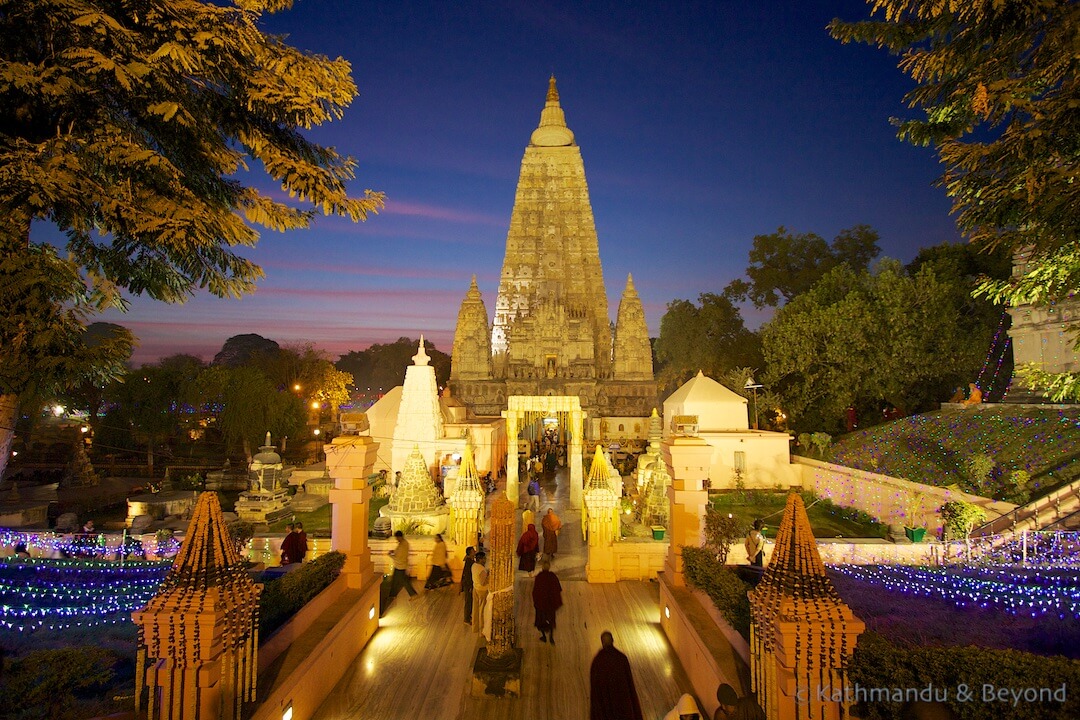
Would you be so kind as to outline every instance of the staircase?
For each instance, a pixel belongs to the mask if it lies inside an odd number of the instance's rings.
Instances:
[[[973,531],[972,536],[1000,535],[1028,530],[1065,529],[1074,529],[1080,527],[1080,476],[1070,483],[1059,488],[1046,495],[986,523]]]

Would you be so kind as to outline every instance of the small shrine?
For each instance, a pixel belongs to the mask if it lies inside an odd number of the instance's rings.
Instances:
[[[752,687],[768,719],[839,720],[850,716],[850,696],[845,691],[844,669],[865,626],[843,601],[826,574],[801,496],[791,492],[777,534],[776,545],[760,583],[749,594],[751,617],[750,643]]]
[[[258,637],[257,620],[261,587],[251,579],[228,534],[216,492],[204,492],[198,498],[185,540],[159,592],[131,618],[138,627],[138,645],[136,671],[136,714],[157,720],[240,719],[243,703],[256,699]]]
[[[649,445],[647,451],[638,459],[637,480],[638,503],[637,512],[638,519],[643,525],[666,529],[670,521],[670,506],[667,491],[672,481],[662,456],[661,445],[663,430],[661,418],[654,407],[649,422]]]
[[[444,497],[433,481],[429,470],[427,461],[417,445],[406,459],[400,479],[387,505],[380,509],[380,516],[390,518],[393,531],[401,530],[404,534],[425,535],[432,535],[446,532],[449,522],[450,508],[446,506]]]
[[[265,443],[253,458],[250,467],[249,478],[250,490],[241,492],[234,509],[239,519],[259,524],[268,524],[291,514],[290,495],[287,486],[287,474],[284,469],[281,457],[271,443],[271,435],[267,431]]]

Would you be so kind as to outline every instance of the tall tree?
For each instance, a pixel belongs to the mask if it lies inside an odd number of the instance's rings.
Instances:
[[[411,357],[417,353],[418,340],[402,337],[393,343],[373,344],[366,350],[350,352],[340,357],[336,364],[338,369],[353,375],[353,384],[362,392],[381,390],[385,392],[403,383],[407,367],[412,364]],[[437,381],[441,387],[447,382],[450,370],[450,356],[437,350],[432,342],[425,339],[425,350],[431,359],[430,363],[435,369]]]
[[[60,257],[54,247],[31,247],[28,252],[3,258],[0,262],[0,369],[0,478],[7,466],[20,407],[28,403],[51,400],[68,389],[83,385],[100,386],[123,373],[134,346],[134,338],[127,329],[117,326],[88,337],[84,323],[94,307],[74,264]]]
[[[881,260],[873,272],[855,272],[843,265],[834,269],[812,288],[776,312],[776,316],[760,330],[768,370],[762,381],[783,399],[783,406],[796,430],[839,430],[845,407],[854,406],[864,413],[879,412],[884,402],[906,411],[927,409],[948,395],[953,387],[974,377],[985,354],[990,332],[985,326],[972,328],[962,310],[968,294],[958,291],[951,281],[942,281],[928,265],[910,275],[895,261]]]
[[[915,3],[904,0],[873,1],[870,21],[855,22],[833,21],[829,31],[842,42],[865,42],[901,55],[899,67],[918,84],[904,99],[919,115],[896,120],[900,138],[914,144],[935,146],[946,171],[940,182],[952,200],[958,226],[979,248],[1003,246],[1007,252],[1026,254],[1026,271],[1013,279],[985,281],[980,292],[1003,304],[1048,304],[1068,297],[1080,284],[1080,112],[1080,83],[1075,42],[1080,29],[1080,4],[1063,0],[976,0],[960,3]],[[1036,378],[1057,398],[1080,398],[1080,378],[1069,374],[1055,378],[1045,373]]]
[[[309,226],[317,211],[361,220],[382,205],[381,193],[350,194],[345,185],[354,177],[354,160],[304,138],[303,131],[338,117],[357,94],[347,61],[302,52],[257,27],[262,15],[290,8],[291,0],[236,0],[232,3],[188,0],[138,4],[121,0],[1,0],[0,5],[0,252],[5,277],[0,286],[4,341],[34,327],[49,333],[34,335],[38,357],[66,326],[61,317],[75,304],[87,309],[123,304],[121,290],[178,303],[202,288],[218,296],[237,296],[252,289],[262,271],[233,248],[256,244],[259,226],[279,231]],[[242,181],[249,164],[259,165],[292,199],[285,203]],[[61,261],[46,242],[30,233],[35,219],[53,223],[66,235],[67,258]],[[0,389],[0,414],[10,414],[15,398],[40,380],[31,377]],[[0,341],[0,365],[22,365],[20,344]],[[0,452],[6,459],[11,423],[0,418]],[[10,274],[32,265],[36,272],[14,279]],[[47,302],[21,303],[25,294],[46,298]],[[43,267],[66,262],[60,273]]]
[[[750,281],[738,279],[729,284],[724,294],[736,301],[748,299],[758,308],[775,307],[808,290],[829,271],[840,264],[846,264],[855,271],[865,270],[880,251],[877,231],[866,225],[859,225],[841,231],[834,239],[831,245],[815,233],[792,234],[782,225],[774,234],[754,236],[746,274]]]
[[[277,342],[253,333],[235,335],[227,339],[220,350],[213,359],[213,363],[233,367],[249,364],[260,356],[276,353],[280,348]]]
[[[654,353],[659,364],[657,376],[665,393],[672,391],[700,370],[714,378],[736,367],[762,367],[760,342],[755,334],[745,328],[740,311],[726,295],[704,293],[699,296],[697,305],[687,300],[675,300],[669,303],[667,310],[661,320],[660,333],[654,345]]]
[[[228,447],[239,445],[246,459],[250,462],[253,447],[259,447],[268,431],[277,439],[285,436],[298,437],[302,434],[306,417],[303,403],[294,393],[277,387],[257,368],[250,366],[230,367],[219,365],[212,365],[199,375],[198,386],[205,406],[215,408],[217,425]]]

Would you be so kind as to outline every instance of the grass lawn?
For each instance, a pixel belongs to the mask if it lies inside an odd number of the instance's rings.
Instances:
[[[1020,469],[1031,475],[1027,488],[1035,498],[1080,475],[1080,410],[1029,408],[994,404],[960,410],[950,409],[908,417],[838,437],[823,458],[828,461],[867,471],[880,473],[940,487],[954,484],[969,485],[972,481],[969,463],[977,456],[984,455],[993,461],[995,475],[1007,477]]]
[[[762,519],[766,525],[764,535],[769,538],[774,538],[785,507],[787,494],[782,492],[728,492],[710,496],[710,504],[719,511],[732,514],[748,528],[755,519]],[[811,499],[806,501],[807,512],[814,535],[819,538],[830,538],[885,537],[887,528],[862,514],[838,507],[825,500]]]
[[[332,512],[332,505],[328,504],[308,513],[298,513],[294,516],[295,520],[303,523],[305,532],[309,534],[316,534],[329,536],[331,530]],[[386,498],[373,498],[369,504],[369,520],[368,525],[369,529],[373,527],[375,519],[379,517],[379,510],[390,501]],[[295,521],[289,517],[269,525],[269,533],[283,533],[287,523]]]

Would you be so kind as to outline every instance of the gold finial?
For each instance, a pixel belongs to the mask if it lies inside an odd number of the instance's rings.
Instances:
[[[553,73],[549,80],[549,86],[546,99],[547,102],[559,102],[559,97],[556,85],[556,79]]]

